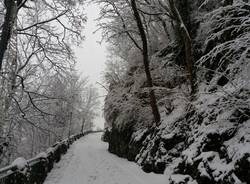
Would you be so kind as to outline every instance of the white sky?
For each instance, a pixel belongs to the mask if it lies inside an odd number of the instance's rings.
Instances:
[[[99,85],[95,83],[97,82],[101,82],[102,80],[102,72],[104,71],[106,58],[106,47],[105,43],[100,44],[97,42],[101,40],[101,34],[100,32],[94,33],[96,34],[93,33],[97,28],[95,20],[98,16],[99,12],[99,10],[98,6],[94,5],[90,5],[85,8],[85,10],[88,20],[84,30],[85,40],[80,48],[75,49],[77,60],[77,70],[84,76],[89,76],[89,82],[93,84],[94,86],[98,88],[100,96],[106,95],[105,94],[105,90]],[[102,103],[99,110],[98,109],[99,115],[100,116],[96,118],[94,122],[97,127],[103,128],[104,126],[104,119],[102,115],[102,110],[104,98],[100,98],[100,99]]]

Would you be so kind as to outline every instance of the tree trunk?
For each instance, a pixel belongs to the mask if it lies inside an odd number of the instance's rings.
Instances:
[[[68,138],[70,138],[71,134],[71,127],[72,129],[71,125],[72,127],[72,122],[73,112],[70,112],[69,126],[68,134]]]
[[[81,128],[81,132],[82,134],[84,129],[85,123],[85,118],[83,118]]]
[[[174,0],[169,0],[169,4],[170,6],[171,12],[176,19],[177,24],[181,34],[181,36],[184,42],[185,50],[185,58],[187,66],[188,78],[188,79],[190,82],[191,90],[191,94],[193,94],[195,92],[194,75],[192,57],[192,41],[188,31],[178,10],[175,5]]]
[[[150,70],[149,63],[148,48],[148,44],[145,31],[142,23],[141,18],[137,9],[137,6],[135,0],[131,0],[131,4],[134,15],[137,25],[141,38],[143,47],[142,51],[143,57],[144,67],[146,75],[147,81],[148,86],[150,91],[149,90],[150,103],[152,110],[154,118],[154,120],[157,126],[160,124],[161,117],[158,109],[155,94],[153,88],[153,84],[151,75]]]
[[[13,31],[13,26],[15,22],[16,17],[17,7],[15,0],[5,0],[4,3],[6,8],[6,12],[3,25],[1,38],[0,43],[0,72],[2,69],[4,55],[7,49],[11,37],[12,29]]]

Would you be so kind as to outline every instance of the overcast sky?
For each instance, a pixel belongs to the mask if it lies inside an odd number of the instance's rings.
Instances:
[[[85,8],[88,19],[84,32],[84,34],[86,38],[81,47],[76,49],[77,64],[77,68],[80,73],[84,76],[89,76],[89,82],[96,86],[98,88],[100,95],[101,96],[105,95],[105,90],[101,88],[101,86],[95,83],[97,82],[101,82],[102,80],[102,71],[103,73],[105,67],[106,53],[106,47],[105,43],[100,44],[98,43],[101,39],[101,34],[102,33],[98,32],[94,34],[93,32],[97,29],[95,20],[98,16],[99,12],[99,8],[95,5],[90,5]],[[103,105],[103,98],[99,98],[102,102],[102,104],[99,110],[99,117],[95,119],[95,125],[100,127],[103,128],[104,126],[104,120],[103,118],[101,109]]]

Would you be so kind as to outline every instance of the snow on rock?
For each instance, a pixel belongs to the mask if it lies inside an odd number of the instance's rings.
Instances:
[[[20,157],[16,159],[12,162],[12,164],[10,165],[15,166],[16,166],[19,171],[20,169],[20,171],[24,169],[28,166],[27,160],[22,157]]]
[[[47,158],[48,156],[48,154],[44,152],[42,152],[38,154],[37,153],[36,158]]]
[[[174,174],[172,176],[171,174],[170,180],[170,184],[197,184],[197,183],[196,181],[192,179],[192,177],[188,175]]]
[[[46,151],[48,152],[46,153],[53,153],[54,152],[54,148],[53,147],[49,147]]]
[[[143,136],[147,131],[147,129],[143,129],[139,130],[133,134],[132,139],[132,140],[137,142],[141,140]]]
[[[204,152],[194,159],[195,162],[201,160],[198,166],[198,171],[200,175],[201,178],[207,178],[211,180],[211,177],[213,177],[216,182],[220,182],[225,180],[226,177],[231,174],[231,172],[233,169],[233,164],[231,163],[228,164],[226,160],[220,159],[219,154],[216,152],[211,151],[209,152]]]

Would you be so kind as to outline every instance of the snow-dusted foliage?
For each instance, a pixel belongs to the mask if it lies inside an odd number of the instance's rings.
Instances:
[[[226,85],[227,83],[231,83],[232,87],[240,87],[244,86],[249,89],[249,67],[250,44],[250,39],[249,41],[250,33],[250,4],[242,2],[232,5],[221,7],[205,15],[201,23],[197,39],[202,40],[201,44],[203,45],[203,54],[201,58],[197,61],[198,68],[201,72],[202,78],[198,78],[202,81],[207,81],[211,87],[215,87],[215,85],[222,86]],[[241,75],[236,77],[235,75]]]

